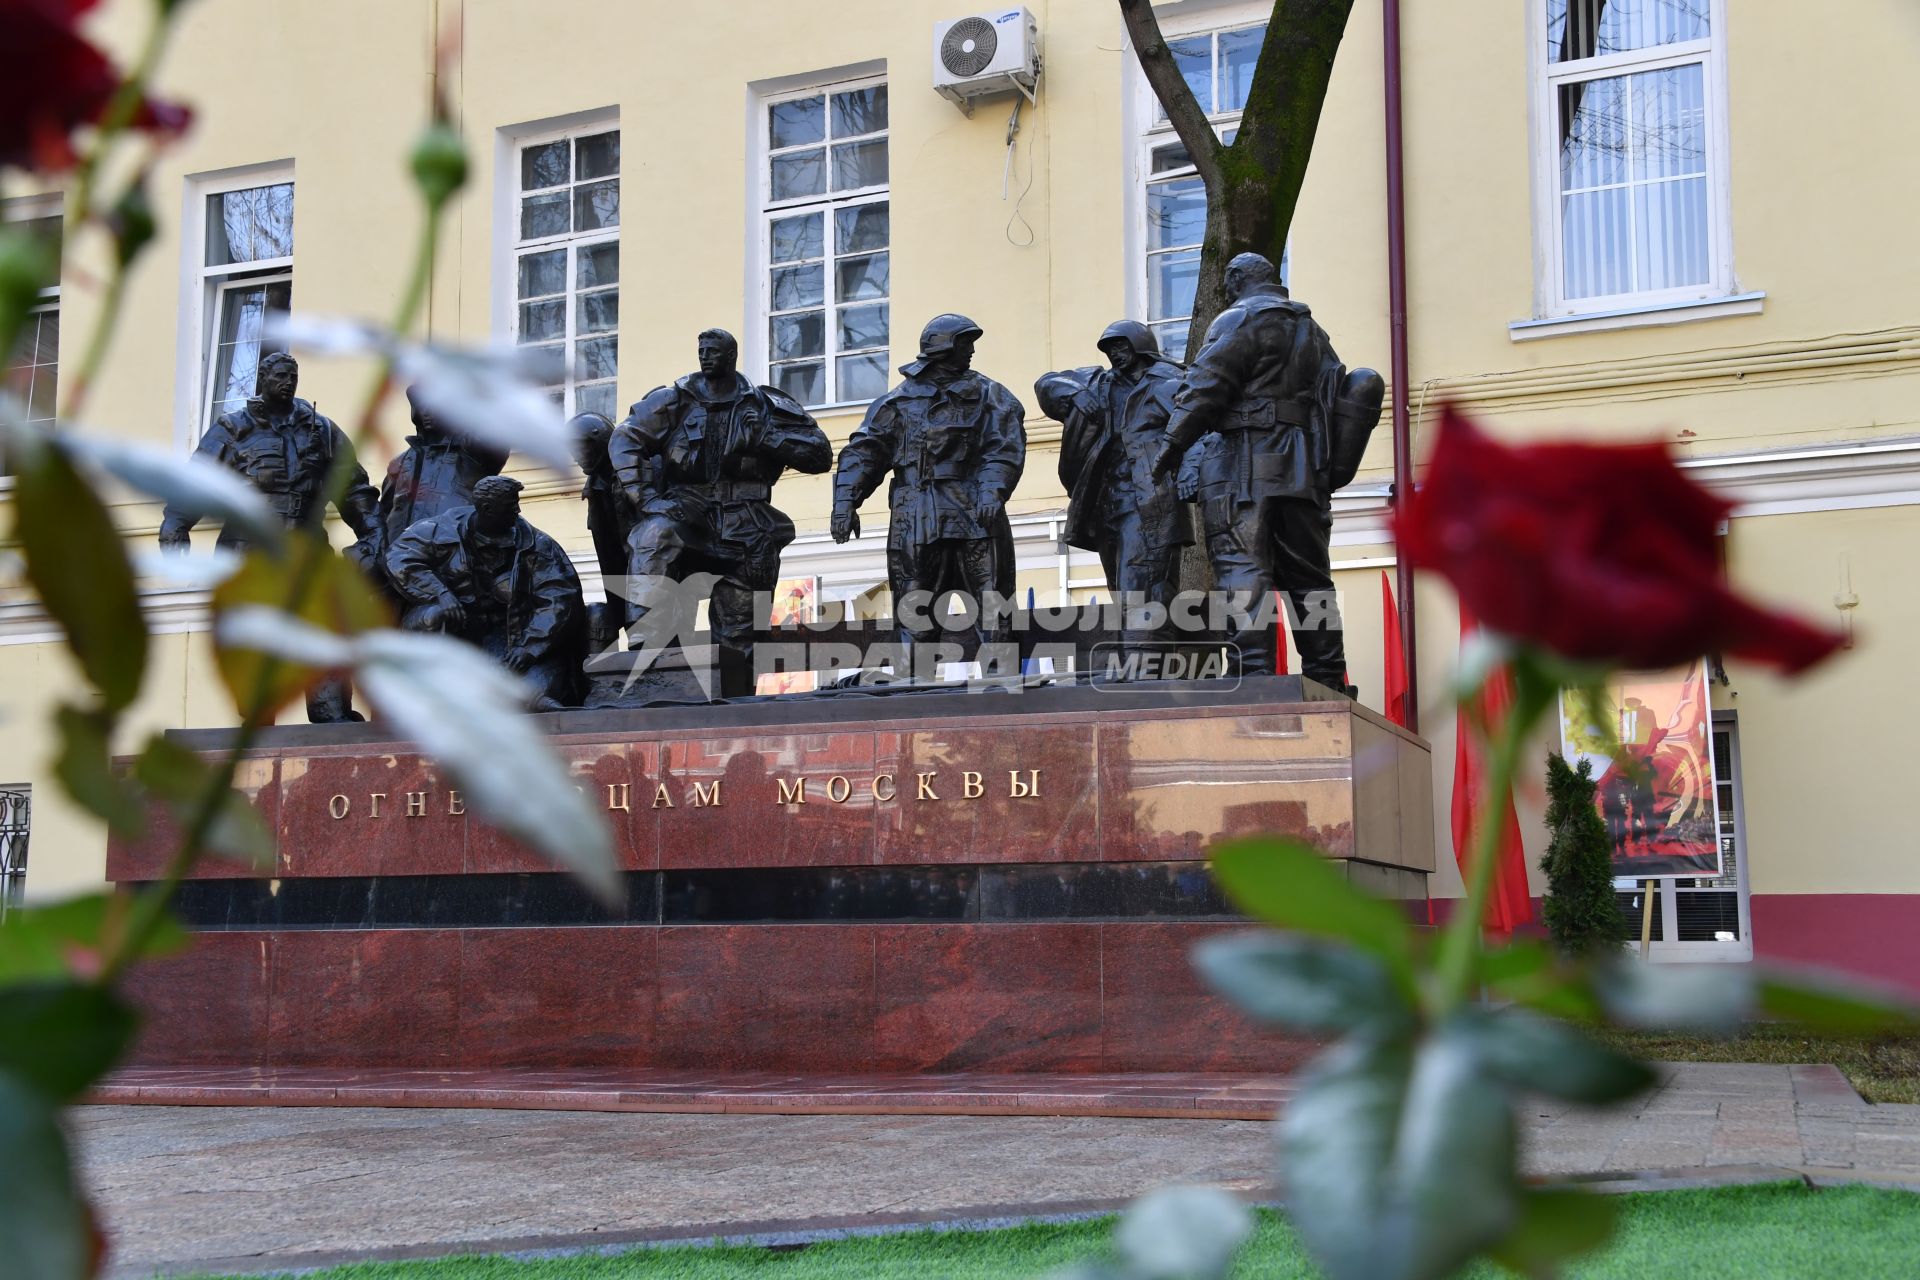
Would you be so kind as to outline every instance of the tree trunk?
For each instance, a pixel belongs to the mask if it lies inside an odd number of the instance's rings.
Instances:
[[[1168,50],[1149,0],[1117,0],[1141,69],[1193,160],[1207,195],[1207,218],[1187,347],[1188,361],[1201,349],[1206,331],[1225,306],[1225,265],[1240,252],[1258,252],[1278,266],[1282,261],[1337,52],[1354,0],[1275,0],[1234,143],[1223,146]],[[1189,508],[1195,542],[1181,557],[1181,589],[1210,589],[1213,583],[1196,508]]]

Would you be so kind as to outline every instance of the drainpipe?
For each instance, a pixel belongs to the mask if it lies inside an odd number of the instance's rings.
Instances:
[[[1395,507],[1408,499],[1413,489],[1413,460],[1411,454],[1403,164],[1402,85],[1399,0],[1384,0],[1385,140],[1387,213],[1387,245],[1390,300],[1390,374]],[[1419,725],[1416,609],[1412,566],[1396,548],[1396,576],[1407,683],[1407,727],[1417,734]]]

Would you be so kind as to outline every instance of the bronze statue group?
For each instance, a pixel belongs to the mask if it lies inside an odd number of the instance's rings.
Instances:
[[[255,397],[217,420],[197,448],[258,487],[292,528],[322,526],[328,473],[344,454],[349,481],[335,508],[359,540],[347,551],[390,596],[402,627],[447,633],[475,644],[527,679],[531,710],[580,706],[589,650],[611,646],[622,629],[634,650],[673,641],[674,585],[701,574],[712,580],[707,606],[723,698],[752,693],[752,648],[795,525],[771,501],[782,472],[834,473],[831,533],[838,543],[861,536],[860,506],[887,481],[887,566],[899,640],[910,646],[930,639],[928,613],[897,607],[913,594],[1013,598],[1016,568],[1007,504],[1025,466],[1025,409],[1010,389],[971,368],[981,328],[960,314],[929,321],[899,383],[874,401],[836,461],[825,432],[797,400],[739,374],[735,338],[717,328],[698,335],[698,370],[647,394],[618,425],[592,413],[572,419],[598,567],[624,598],[588,608],[570,556],[520,515],[520,482],[501,473],[507,457],[444,429],[410,393],[415,431],[375,492],[343,432],[296,395],[298,364],[284,352],[261,358]],[[1069,496],[1066,541],[1098,553],[1111,591],[1128,604],[1172,605],[1194,505],[1217,589],[1258,604],[1283,594],[1304,676],[1351,695],[1330,568],[1331,493],[1352,479],[1380,413],[1384,384],[1371,369],[1346,370],[1306,306],[1291,300],[1268,259],[1243,253],[1226,270],[1228,303],[1185,368],[1163,354],[1147,326],[1127,320],[1110,325],[1095,344],[1109,364],[1044,374],[1035,387],[1043,411],[1063,424],[1059,474]],[[1246,674],[1274,671],[1274,628],[1242,624],[1228,634]],[[316,723],[357,719],[346,683],[332,680],[309,694],[309,718]],[[194,519],[169,508],[159,533],[162,547],[184,547]],[[1127,628],[1126,644],[1152,644],[1159,625]],[[230,529],[219,544],[243,550]]]

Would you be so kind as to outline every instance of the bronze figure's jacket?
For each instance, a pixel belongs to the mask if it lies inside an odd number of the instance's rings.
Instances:
[[[362,538],[376,528],[376,492],[356,460],[350,439],[329,419],[317,413],[310,402],[295,397],[287,427],[278,429],[271,423],[261,402],[255,398],[244,408],[221,415],[200,441],[196,452],[244,476],[292,527],[320,528],[324,519],[322,504],[328,473],[337,454],[348,458],[350,483],[338,506],[342,519]],[[165,510],[160,533],[163,540],[188,533],[198,518],[168,506]],[[245,541],[235,530],[224,527],[217,542],[222,548],[245,549]]]
[[[899,368],[906,380],[872,402],[863,422],[840,453],[835,485],[835,503],[855,510],[889,473],[890,545],[924,547],[940,541],[992,539],[1011,563],[1011,529],[1003,507],[1023,472],[1025,450],[1024,407],[1007,388],[972,369],[943,384],[924,376],[930,362],[922,357]],[[984,498],[1001,508],[987,528],[976,518],[973,508]]]
[[[1035,385],[1044,412],[1063,423],[1058,474],[1069,495],[1064,538],[1072,545],[1098,551],[1112,544],[1121,512],[1136,511],[1145,545],[1155,549],[1191,543],[1189,524],[1174,485],[1156,478],[1152,471],[1183,373],[1178,363],[1159,353],[1150,331],[1135,321],[1112,324],[1102,338],[1126,337],[1139,355],[1136,377],[1128,384],[1110,367],[1094,366],[1045,374]],[[1190,477],[1190,468],[1183,468],[1181,488]]]
[[[1203,508],[1283,497],[1327,505],[1333,491],[1331,413],[1345,375],[1328,338],[1305,305],[1290,300],[1277,285],[1255,285],[1216,317],[1178,390],[1166,440],[1183,450],[1211,431],[1219,433],[1198,451],[1199,495]],[[1223,524],[1217,516],[1209,515],[1209,529]]]
[[[408,448],[391,460],[379,495],[378,514],[386,545],[390,547],[411,525],[455,508],[471,505],[474,486],[485,477],[501,474],[508,456],[446,431],[425,431],[407,438]]]
[[[744,565],[754,586],[771,587],[776,579],[779,553],[796,535],[792,520],[771,505],[772,487],[786,467],[816,475],[832,467],[832,449],[825,433],[797,401],[774,388],[757,386],[737,372],[731,394],[721,399],[708,396],[698,375],[690,375],[648,394],[613,431],[607,455],[626,501],[637,509],[636,517],[666,516],[679,525],[689,545]],[[656,457],[662,461],[657,473],[649,464]]]
[[[541,663],[560,659],[576,670],[585,659],[584,600],[578,576],[568,555],[556,541],[521,518],[514,527],[509,576],[504,600],[477,563],[474,507],[465,506],[416,523],[397,538],[387,555],[386,567],[395,589],[412,607],[459,602],[468,612],[470,628],[484,614],[505,615],[505,625],[468,638],[498,656],[510,647],[522,647]]]

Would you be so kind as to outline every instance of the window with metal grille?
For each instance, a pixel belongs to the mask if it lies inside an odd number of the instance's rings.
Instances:
[[[31,788],[22,786],[0,786],[0,919],[19,904],[24,890],[31,822]]]

